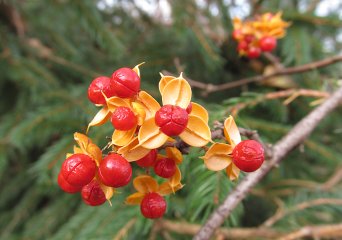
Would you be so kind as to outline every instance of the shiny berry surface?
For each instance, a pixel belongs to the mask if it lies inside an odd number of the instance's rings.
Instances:
[[[162,158],[157,161],[154,167],[154,170],[157,175],[164,178],[169,178],[173,176],[175,174],[176,170],[176,165],[174,161],[174,160],[167,158]]]
[[[103,184],[107,185],[108,186],[118,188],[116,187],[121,187],[126,185],[130,182],[132,175],[132,168],[130,164],[126,159],[121,156],[117,154],[111,154],[107,156],[101,161],[101,162],[99,166],[98,173],[99,178]]]
[[[269,52],[271,51],[276,47],[277,43],[276,39],[273,37],[264,37],[260,39],[259,44],[260,47],[262,51]]]
[[[108,99],[109,98],[113,96],[115,96],[115,92],[113,88],[111,88],[110,83],[110,78],[109,78],[105,76],[100,76],[102,77],[95,78],[91,83],[88,89],[88,96],[89,100],[95,104],[104,104],[106,103],[105,99],[103,95],[104,93]]]
[[[165,213],[166,209],[166,202],[163,197],[158,194],[158,193],[153,192],[151,193],[147,193],[143,199],[140,206],[141,213],[142,213],[144,217],[152,219],[158,218],[162,217]]]
[[[99,182],[98,181],[94,179],[88,184],[82,187],[81,195],[83,200],[87,205],[94,206],[102,205],[106,200],[106,197],[103,191],[100,186]]]
[[[137,123],[137,118],[134,113],[130,108],[126,107],[118,107],[114,112],[112,115],[111,120],[112,124],[116,130],[126,131],[132,129]]]
[[[238,45],[237,49],[239,52],[242,51],[247,51],[248,49],[248,43],[245,41],[240,41]]]
[[[157,151],[158,150],[154,149],[152,150],[146,155],[142,158],[136,161],[136,164],[141,167],[145,167],[143,168],[154,166],[155,163],[157,158]]]
[[[261,144],[258,142],[254,140],[245,140],[243,141],[242,141],[237,145],[235,147],[232,154],[233,156],[233,161],[236,166],[241,170],[245,172],[251,172],[255,171],[260,168],[260,167],[264,161],[264,150]]]
[[[75,193],[81,191],[82,186],[75,186],[71,185],[66,181],[61,173],[57,175],[59,176],[58,177],[57,181],[59,186],[64,192],[71,193]]]
[[[115,91],[118,97],[124,98],[128,98],[132,97],[137,94],[140,89],[140,78],[137,74],[136,72],[129,68],[120,68],[113,73],[112,76],[110,83],[111,87],[116,90]]]
[[[94,178],[96,171],[96,164],[94,160],[87,155],[83,154],[73,154],[64,161],[62,165],[61,172],[65,181],[71,185],[76,186],[81,186],[81,187],[87,184]]]
[[[252,59],[254,58],[258,58],[260,56],[261,52],[260,48],[252,46],[251,48],[250,46],[247,52],[247,56]]]
[[[159,126],[161,131],[165,134],[169,136],[176,136],[182,133],[187,125],[188,121],[188,114],[186,110],[177,106],[169,105],[165,105],[156,112],[155,119],[155,123]]]
[[[251,43],[254,39],[255,41],[255,36],[251,35],[246,35],[244,38],[244,39],[247,43]]]

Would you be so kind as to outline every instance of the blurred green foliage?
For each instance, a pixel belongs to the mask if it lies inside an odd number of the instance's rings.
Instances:
[[[123,206],[124,198],[133,190],[131,185],[122,190],[113,199],[113,208],[107,204],[94,208],[83,205],[79,195],[68,195],[60,190],[56,182],[58,172],[66,153],[72,151],[74,131],[83,132],[97,110],[87,99],[87,88],[94,76],[109,75],[116,69],[125,66],[132,67],[141,62],[147,62],[142,67],[142,88],[158,98],[159,71],[166,70],[178,74],[181,69],[189,77],[205,83],[219,84],[258,74],[270,63],[264,58],[253,61],[239,57],[235,50],[236,44],[231,38],[231,12],[246,13],[246,7],[250,7],[253,13],[283,10],[285,20],[293,22],[286,37],[280,41],[275,53],[285,66],[293,66],[328,57],[341,51],[341,5],[322,18],[315,13],[321,1],[292,0],[288,1],[251,1],[239,6],[230,1],[217,0],[209,1],[163,1],[170,3],[171,13],[169,18],[163,18],[160,4],[155,14],[150,14],[142,9],[138,1],[116,1],[109,5],[102,1],[74,1],[68,0],[34,1],[0,1],[0,210],[0,239],[113,239],[125,225],[134,219],[132,226],[128,231],[127,239],[146,239],[149,235],[153,222],[140,216],[139,207]],[[226,220],[225,226],[240,227],[258,226],[276,210],[274,199],[281,199],[287,207],[316,198],[342,198],[337,186],[324,193],[318,189],[282,183],[287,179],[304,180],[324,183],[340,165],[339,161],[342,157],[341,126],[341,112],[337,111],[323,121],[308,140],[290,154],[284,162],[261,182],[256,189],[262,195],[252,195],[236,208],[230,218]],[[280,90],[272,84],[252,84],[246,86],[212,94],[203,98],[200,91],[194,88],[194,99],[207,107],[212,121],[222,120],[241,103],[258,101],[240,110],[236,120],[240,126],[258,130],[264,142],[274,143],[314,107],[309,104],[316,99],[300,97],[288,105],[283,104],[283,99],[256,101],[263,94]],[[236,184],[229,181],[223,172],[214,173],[207,170],[199,157],[204,150],[193,149],[186,157],[182,166],[184,188],[176,194],[167,198],[168,204],[167,219],[201,224]],[[276,223],[275,227],[285,231],[308,224],[342,222],[342,206],[318,206],[287,217]],[[289,78],[299,87],[331,92],[338,86],[338,79],[342,77],[341,63]],[[90,137],[102,147],[106,144],[106,136],[110,136],[112,129],[109,124],[91,129]],[[177,239],[189,239],[189,236],[169,233]],[[146,1],[156,7],[158,1]]]

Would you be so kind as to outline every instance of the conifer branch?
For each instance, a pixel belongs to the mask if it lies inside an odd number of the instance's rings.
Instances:
[[[275,166],[292,150],[307,138],[323,118],[325,118],[331,111],[337,107],[342,100],[342,86],[338,90],[321,105],[316,108],[303,119],[295,125],[293,129],[279,141],[274,145],[272,155],[268,161],[257,171],[246,176],[227,197],[224,201],[212,214],[194,238],[196,240],[207,240],[211,237],[219,226],[221,226],[225,219],[230,216],[231,213],[235,208],[246,196],[251,189]]]

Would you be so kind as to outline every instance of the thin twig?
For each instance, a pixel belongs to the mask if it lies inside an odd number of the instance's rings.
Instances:
[[[290,132],[274,145],[271,159],[267,162],[257,171],[246,176],[227,197],[224,201],[212,214],[194,238],[196,240],[208,240],[214,234],[215,230],[219,227],[235,208],[245,197],[252,188],[275,166],[292,150],[306,139],[323,118],[325,118],[331,111],[337,107],[342,99],[342,86],[336,92],[321,105],[319,106],[298,123],[295,126]]]
[[[282,219],[286,216],[292,213],[304,210],[307,208],[309,208],[321,205],[342,205],[342,199],[321,198],[312,200],[300,203],[290,208],[286,209],[281,209],[275,213],[275,214],[266,220],[261,226],[266,227],[270,227],[272,226],[277,222]]]
[[[224,228],[219,228],[215,233],[217,238],[232,239],[273,239],[286,240],[297,239],[301,237],[310,236],[341,236],[341,224],[337,224],[335,225],[328,225],[306,226],[296,230],[296,231],[289,233],[285,233],[275,229],[269,228],[234,228],[230,229]],[[178,222],[167,220],[160,220],[155,223],[157,231],[163,232],[167,231],[184,235],[194,235],[197,233],[201,226],[196,224],[192,224],[185,222]],[[294,236],[298,236],[295,239]]]
[[[124,239],[128,232],[134,225],[135,224],[137,219],[135,218],[132,219],[125,224],[116,235],[113,240],[119,240]]]
[[[318,187],[324,191],[328,191],[330,190],[341,181],[342,177],[342,166],[335,171],[335,172],[325,183]]]
[[[293,195],[297,190],[292,187],[297,187],[300,189],[304,188],[308,191],[315,191],[328,192],[332,190],[335,186],[339,184],[342,179],[342,166],[339,166],[335,172],[329,179],[322,183],[314,181],[294,179],[289,179],[281,180],[277,182],[271,183],[267,185],[261,189],[255,189],[251,190],[252,194],[264,197],[266,196],[270,197],[271,196],[280,196],[280,195],[284,196]],[[278,189],[274,190],[272,189],[275,188],[283,187],[285,186],[291,186],[291,188],[283,188],[279,190]]]
[[[333,225],[313,226],[307,226],[293,232],[285,236],[283,236],[277,239],[278,240],[290,240],[301,239],[304,237],[308,237],[312,236],[315,239],[319,239],[320,237],[329,238],[327,237],[333,238],[334,236],[337,240],[337,237],[342,237],[342,224],[337,224]]]
[[[286,179],[275,182],[268,184],[263,188],[265,192],[269,192],[272,188],[277,187],[291,186],[294,187],[301,187],[311,189],[316,189],[322,191],[327,191],[331,190],[334,186],[340,182],[342,178],[342,166],[339,166],[331,176],[329,179],[322,183],[321,183],[314,181],[307,180],[293,179]]]
[[[239,127],[239,131],[241,135],[253,140],[257,141],[262,144],[263,147],[265,152],[266,159],[269,159],[271,157],[272,153],[272,146],[269,144],[265,144],[261,139],[257,131],[255,130],[251,130]]]
[[[282,235],[282,233],[272,229],[262,228],[235,228],[231,229],[221,228],[217,230],[216,234],[225,236],[226,238],[237,239],[249,239],[254,238],[273,239]],[[178,222],[166,220],[158,220],[158,231],[165,230],[170,231],[176,233],[184,235],[195,235],[201,226],[196,224],[192,224],[185,222]]]
[[[274,65],[277,70],[280,70],[285,68],[283,64],[281,63],[279,58],[271,53],[269,52],[265,52],[264,51],[263,56]]]
[[[338,55],[321,60],[298,66],[286,68],[282,68],[278,69],[274,72],[265,75],[261,75],[245,78],[231,82],[226,83],[222,84],[216,85],[209,83],[205,83],[194,80],[187,77],[186,78],[190,85],[194,88],[202,89],[206,95],[214,92],[221,91],[237,87],[254,82],[259,82],[268,79],[272,77],[284,75],[290,75],[309,71],[324,67],[342,61],[342,55]],[[173,75],[167,71],[162,71],[166,75]]]
[[[150,232],[150,234],[148,238],[148,240],[156,240],[158,232],[160,231],[160,224],[156,221],[155,221]]]
[[[267,100],[271,100],[276,99],[285,98],[287,99],[283,102],[284,106],[289,104],[297,98],[301,96],[318,98],[319,100],[324,99],[330,96],[330,93],[323,91],[308,89],[286,89],[288,90],[284,90],[273,92],[267,93],[263,95],[259,96],[254,99],[247,101],[238,103],[235,105],[229,108],[229,112],[230,112],[234,115],[235,115],[240,111],[245,108],[249,106],[254,106]]]

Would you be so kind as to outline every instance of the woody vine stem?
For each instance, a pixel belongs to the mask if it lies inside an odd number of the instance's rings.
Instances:
[[[229,217],[234,208],[243,200],[251,189],[274,167],[292,150],[306,139],[319,123],[325,117],[341,103],[342,99],[342,87],[341,87],[322,104],[315,109],[292,128],[292,130],[274,145],[272,152],[267,161],[259,170],[246,176],[226,198],[222,204],[215,210],[193,239],[196,240],[208,240],[222,224],[227,217]]]

